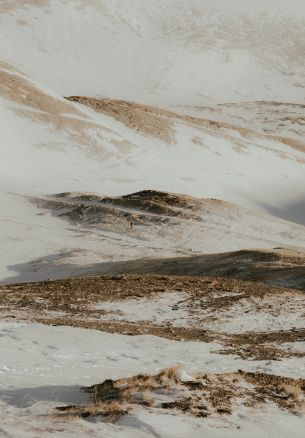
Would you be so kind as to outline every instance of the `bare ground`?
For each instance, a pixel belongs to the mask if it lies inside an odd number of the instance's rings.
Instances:
[[[260,285],[250,282],[220,278],[181,276],[153,276],[149,275],[133,276],[121,276],[93,277],[2,286],[0,288],[0,304],[1,318],[17,318],[52,325],[67,325],[130,335],[150,334],[174,340],[216,342],[224,346],[218,353],[234,354],[244,358],[257,359],[281,359],[285,357],[305,357],[305,352],[287,349],[284,344],[305,341],[305,318],[304,311],[305,297],[302,291]],[[164,299],[168,301],[165,311],[166,317],[158,321],[141,314],[143,305],[152,306],[157,302],[162,308]],[[230,321],[251,319],[254,314],[259,316],[252,330],[231,329]],[[140,314],[137,318],[124,310],[126,304]],[[259,322],[260,314],[272,322],[265,327]],[[124,306],[123,311],[118,310],[115,306]],[[294,326],[298,315],[298,325]]]
[[[180,194],[150,190],[144,190],[139,192],[117,197],[109,197],[88,193],[78,193],[68,192],[41,198],[29,198],[39,208],[47,209],[54,215],[75,224],[84,226],[88,229],[100,229],[108,231],[122,233],[131,237],[136,233],[144,239],[147,235],[147,226],[151,237],[159,238],[166,229],[167,237],[171,236],[172,241],[176,242],[176,233],[181,234],[181,226],[187,230],[194,226],[198,231],[198,225],[203,226],[210,212],[224,216],[224,212],[235,213],[239,207],[217,199],[202,199]],[[79,270],[79,275],[105,275],[128,274],[189,275],[222,276],[226,277],[259,282],[270,285],[288,287],[305,290],[305,253],[300,251],[282,248],[273,248],[269,250],[257,250],[249,249],[230,252],[180,257],[132,260],[92,265]],[[185,247],[179,249],[185,249],[184,254],[189,253]],[[132,221],[134,228],[129,228]],[[204,238],[203,234],[198,238]]]

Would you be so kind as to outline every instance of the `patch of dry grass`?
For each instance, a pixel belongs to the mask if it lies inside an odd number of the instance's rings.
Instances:
[[[231,142],[235,150],[244,153],[249,144],[262,139],[282,143],[298,151],[305,152],[305,145],[301,142],[287,137],[259,133],[251,129],[239,127],[235,125],[218,121],[176,113],[168,110],[128,101],[102,98],[98,98],[83,96],[70,96],[65,99],[80,103],[90,107],[97,111],[114,118],[129,127],[148,135],[156,137],[168,143],[173,143],[174,139],[174,123],[178,121],[204,131],[226,139]],[[272,149],[272,151],[284,159],[289,158],[303,163],[305,159]],[[256,146],[261,148],[268,149],[268,147],[257,142]],[[198,144],[198,139],[193,142]],[[241,134],[237,136],[236,133]]]
[[[104,277],[94,277],[2,286],[0,286],[0,298],[1,314],[39,322],[50,325],[72,326],[128,335],[136,335],[149,334],[175,340],[217,342],[225,347],[217,353],[234,354],[246,359],[275,360],[287,357],[303,357],[305,352],[285,350],[280,344],[305,340],[305,328],[270,331],[258,331],[232,334],[220,331],[213,331],[208,324],[208,317],[220,318],[227,314],[232,314],[235,305],[239,310],[240,302],[245,307],[247,303],[251,304],[253,311],[267,311],[272,315],[282,311],[287,316],[300,306],[304,295],[301,291],[265,286],[249,282],[219,278],[201,277],[133,275],[119,275]],[[182,290],[186,297],[172,307],[176,310],[181,309],[199,324],[187,324],[179,326],[170,323],[156,324],[149,320],[136,322],[117,319],[113,310],[96,309],[96,305],[103,302],[122,301],[130,299],[147,300]],[[54,317],[51,312],[59,312]]]
[[[124,415],[128,414],[128,408],[118,401],[113,401],[109,403],[105,402],[101,402],[89,404],[85,406],[78,406],[74,405],[58,407],[56,408],[60,415],[61,416],[69,417],[71,419],[76,417],[80,417],[85,419],[89,417],[100,417],[104,421],[113,423],[117,421]]]
[[[83,389],[91,394],[91,402],[84,406],[66,406],[57,408],[57,412],[70,418],[77,417],[87,418],[92,417],[99,417],[104,421],[116,422],[122,416],[131,411],[134,406],[138,406],[168,410],[174,410],[184,414],[202,418],[212,416],[226,416],[231,414],[241,402],[246,407],[256,408],[266,404],[272,404],[295,415],[303,415],[305,407],[305,379],[294,379],[262,373],[251,373],[242,371],[217,374],[198,374],[192,377],[190,381],[182,381],[180,377],[180,367],[176,366],[165,369],[155,375],[141,374],[131,377],[115,380],[107,380],[102,383]]]
[[[145,105],[140,105],[133,102],[129,102],[121,100],[104,99],[80,96],[72,96],[65,98],[68,100],[86,105],[94,109],[95,111],[103,113],[113,118],[131,128],[141,132],[158,138],[168,143],[172,143],[174,130],[173,131],[172,121],[166,110],[164,110]]]

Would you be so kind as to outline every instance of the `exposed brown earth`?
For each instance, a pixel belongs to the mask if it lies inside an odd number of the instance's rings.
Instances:
[[[95,111],[100,112],[116,119],[132,129],[138,130],[145,134],[159,138],[168,143],[172,143],[174,132],[171,113],[168,111],[146,105],[142,105],[131,102],[120,100],[94,98],[79,96],[72,96],[65,98],[68,100],[86,105],[94,109]]]
[[[74,142],[79,145],[86,146],[89,154],[106,156],[109,153],[101,145],[97,148],[89,131],[92,130],[97,138],[103,141],[106,136],[113,131],[96,123],[88,116],[76,108],[73,104],[62,98],[58,98],[51,95],[38,88],[31,80],[11,66],[6,63],[0,62],[0,95],[15,104],[19,104],[19,107],[12,105],[12,110],[18,115],[51,126],[54,131],[64,131],[64,134],[71,137]],[[122,151],[132,145],[122,138],[121,140],[114,140],[113,144],[119,148],[122,144],[121,152]]]
[[[31,199],[38,207],[47,208],[53,211],[70,208],[70,212],[61,214],[61,216],[66,217],[70,220],[80,222],[80,218],[85,217],[90,224],[95,223],[106,222],[112,215],[113,219],[118,219],[133,216],[135,221],[147,220],[153,222],[157,215],[165,217],[179,217],[187,219],[191,219],[201,220],[200,216],[195,214],[204,204],[217,202],[227,204],[221,201],[204,200],[185,195],[151,190],[145,190],[119,197],[104,197],[92,194],[72,193],[63,193],[47,198],[37,198]]]
[[[156,137],[168,143],[174,143],[174,123],[178,121],[204,131],[208,132],[212,129],[215,134],[231,141],[235,146],[235,150],[244,150],[247,145],[246,140],[256,141],[254,138],[270,140],[285,144],[298,151],[305,152],[305,146],[302,142],[292,138],[287,138],[283,136],[269,135],[256,132],[248,128],[242,128],[235,125],[220,121],[180,114],[169,110],[150,106],[128,101],[102,98],[98,98],[83,96],[70,96],[65,98],[70,101],[80,103],[90,107],[97,111],[114,118],[123,123],[130,128],[141,132],[144,134]],[[285,153],[273,150],[282,157],[286,157]],[[243,138],[238,139],[233,134],[238,132]],[[300,161],[304,161],[300,158],[296,159]],[[196,137],[193,142],[196,143]]]
[[[279,408],[290,412],[296,415],[303,413],[304,405],[305,379],[293,379],[261,373],[251,373],[242,371],[219,374],[199,374],[190,377],[188,381],[181,381],[179,367],[173,367],[164,370],[156,375],[141,374],[128,378],[122,378],[115,381],[109,380],[83,389],[91,394],[91,403],[83,406],[63,406],[57,408],[61,415],[67,415],[84,418],[93,417],[99,417],[105,421],[115,422],[122,416],[127,414],[136,406],[150,407],[150,409],[173,410],[180,413],[201,418],[230,415],[241,401],[245,407],[254,407],[272,403]]]
[[[216,342],[224,346],[220,353],[233,353],[242,357],[254,359],[279,359],[283,357],[304,356],[305,352],[287,350],[281,345],[288,342],[305,341],[304,294],[296,290],[265,286],[249,282],[219,278],[200,277],[146,276],[124,276],[94,277],[2,286],[0,288],[0,309],[2,318],[16,318],[44,323],[51,325],[68,325],[130,335],[150,334],[174,340]],[[253,331],[243,331],[227,329],[227,321],[236,318],[248,318],[261,312],[271,318],[285,320],[298,313],[304,321],[304,326],[294,327],[293,323],[280,329],[264,329],[258,325]],[[116,310],[115,305],[132,303],[132,307],[139,305],[143,302],[153,304],[156,300],[161,302],[165,298],[169,300],[169,309],[174,315],[157,323],[140,315],[136,322],[128,315]],[[103,308],[104,304],[110,304],[110,308]],[[176,294],[183,294],[177,301]],[[183,318],[179,316],[182,311]]]
[[[96,194],[71,192],[57,194],[52,196],[29,199],[39,208],[47,209],[54,215],[75,224],[84,226],[86,230],[99,229],[145,239],[149,237],[152,241],[165,234],[167,239],[175,249],[175,253],[179,252],[176,247],[177,236],[183,232],[187,241],[187,232],[194,227],[200,239],[204,239],[207,231],[205,223],[211,223],[214,228],[221,227],[217,222],[217,217],[232,219],[231,216],[242,214],[236,205],[216,199],[202,199],[180,194],[150,190],[144,190],[139,192],[117,197],[108,197]],[[281,248],[275,248],[268,250],[244,250],[229,252],[181,257],[131,260],[121,262],[103,263],[79,268],[78,276],[87,275],[146,274],[159,275],[196,275],[221,276],[259,282],[267,284],[305,290],[305,253],[300,251]],[[187,248],[179,248],[183,251],[187,255]],[[245,210],[245,214],[252,214]],[[238,227],[234,233],[238,232]]]
[[[271,250],[245,250],[214,254],[199,255],[188,257],[177,257],[165,259],[131,260],[124,262],[114,262],[101,267],[101,274],[120,274],[125,273],[132,274],[191,275],[220,276],[258,282],[276,286],[291,287],[305,291],[305,254],[297,251],[276,248]]]

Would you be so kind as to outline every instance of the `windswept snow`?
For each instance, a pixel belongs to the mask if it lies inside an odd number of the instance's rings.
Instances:
[[[221,122],[228,121],[233,124],[211,124],[208,120],[188,118],[189,107],[234,101],[266,99],[298,102],[300,98],[300,88],[295,85],[295,75],[302,66],[301,58],[290,52],[290,67],[294,76],[287,76],[278,62],[282,54],[276,49],[269,68],[264,57],[270,59],[275,35],[281,30],[283,37],[289,34],[298,51],[304,27],[300,28],[302,7],[298,1],[293,15],[282,3],[275,20],[271,6],[247,1],[243,7],[226,8],[193,0],[187,3],[177,0],[173,6],[165,2],[114,1],[60,2],[48,2],[12,2],[5,12],[6,2],[2,8],[0,18],[3,44],[0,49],[0,105],[3,143],[0,162],[1,202],[0,208],[1,246],[11,248],[1,254],[1,280],[18,275],[21,270],[26,273],[18,279],[47,278],[53,274],[52,270],[36,277],[31,275],[31,264],[39,260],[63,260],[64,254],[73,254],[72,259],[79,265],[88,265],[103,261],[137,258],[140,250],[148,257],[177,255],[163,237],[151,240],[145,233],[137,240],[115,235],[106,236],[107,245],[100,233],[93,238],[81,237],[79,228],[67,226],[60,220],[43,215],[32,205],[27,205],[23,196],[41,197],[60,192],[93,192],[112,197],[145,189],[184,193],[202,198],[216,198],[259,211],[253,219],[238,213],[215,225],[208,222],[200,234],[193,225],[179,230],[178,251],[211,252],[239,249],[247,247],[302,246],[304,229],[259,216],[264,211],[303,224],[305,154],[302,144],[294,142],[302,138],[302,123],[298,125],[292,140],[282,137],[291,134],[272,123],[264,125],[264,135],[255,123],[248,126],[222,116]],[[107,97],[117,117],[65,99],[69,95]],[[129,102],[139,126],[127,123],[122,114],[122,105],[113,98],[128,99],[152,105],[151,110]],[[264,29],[268,29],[265,50],[261,54],[261,36],[253,33],[258,21]],[[199,29],[205,28],[207,17],[204,10],[210,10],[210,38]],[[248,34],[235,36],[236,20],[242,30],[247,24]],[[240,80],[239,70],[248,82],[252,75],[256,77],[251,87]],[[230,85],[219,86],[219,77],[223,81],[223,70]],[[153,129],[157,117],[161,132],[156,136]],[[179,106],[179,114],[162,110]],[[298,121],[303,117],[301,105],[293,107],[300,111]],[[61,269],[63,276],[72,271],[65,267]],[[265,17],[263,21],[255,19],[263,13]],[[296,206],[291,216],[289,205]],[[72,258],[64,256],[67,266]],[[283,62],[288,54],[282,49]],[[189,97],[186,103],[179,93]],[[233,52],[225,43],[232,42]],[[285,14],[290,15],[283,26]],[[215,32],[219,26],[223,35]],[[29,224],[37,224],[35,231]]]
[[[249,0],[224,2],[220,0],[177,0],[173,2],[132,0],[81,0],[76,3],[72,0],[32,1],[21,2],[14,0],[1,5],[1,30],[6,43],[1,45],[0,59],[13,64],[37,81],[43,78],[47,86],[62,95],[67,94],[100,95],[112,98],[125,98],[129,100],[164,103],[190,104],[257,100],[303,101],[305,96],[302,89],[304,61],[302,56],[304,35],[303,19],[305,11],[303,0],[294,0],[288,4],[285,0]]]
[[[165,367],[178,363],[182,364],[187,372],[217,372],[234,371],[238,369],[266,372],[293,377],[304,377],[305,369],[304,359],[293,359],[282,362],[273,361],[249,362],[225,356],[218,356],[213,353],[217,345],[194,342],[180,342],[170,341],[150,336],[129,337],[73,328],[53,327],[31,324],[2,321],[0,325],[0,349],[6,353],[1,359],[0,376],[1,432],[3,437],[32,437],[40,434],[56,436],[98,436],[102,433],[109,437],[130,436],[137,437],[160,436],[168,438],[190,436],[199,437],[203,434],[208,437],[235,436],[254,438],[260,430],[261,436],[267,437],[270,432],[284,438],[290,430],[289,436],[300,438],[305,419],[290,416],[273,407],[261,413],[247,409],[235,413],[228,423],[211,419],[207,423],[186,417],[174,415],[161,415],[156,412],[148,412],[140,409],[114,426],[80,420],[67,423],[47,416],[54,407],[63,404],[86,402],[86,398],[80,389],[81,385],[88,385],[110,378],[115,378],[134,375],[138,372],[156,372]]]
[[[260,410],[239,399],[232,412],[201,419],[174,409],[167,413],[155,406],[137,406],[113,424],[97,421],[93,417],[69,419],[55,410],[57,406],[91,403],[90,397],[81,387],[142,373],[156,373],[165,368],[181,363],[181,373],[191,380],[196,372],[213,374],[241,370],[305,379],[303,292],[243,282],[247,279],[303,288],[302,269],[305,244],[305,115],[304,42],[305,2],[301,0],[33,0],[0,0],[0,112],[1,134],[0,159],[0,283],[44,280],[129,269],[190,270],[204,262],[207,275],[229,275],[238,280],[185,277],[113,277],[1,286],[0,329],[0,438],[64,437],[147,438],[209,438],[302,437],[305,431],[304,414],[282,409],[269,399]],[[255,249],[276,248],[301,256],[296,260],[278,257],[273,264]],[[297,395],[300,406],[305,401],[300,382]],[[249,257],[232,251],[247,249]],[[271,388],[274,398],[284,395]],[[189,257],[178,262],[179,255]]]
[[[149,321],[155,324],[170,324],[176,327],[202,327],[211,329],[217,332],[234,333],[269,331],[281,331],[305,327],[305,323],[304,308],[305,300],[300,297],[290,300],[289,295],[268,299],[264,304],[266,310],[258,309],[257,304],[254,299],[250,303],[245,300],[241,300],[240,303],[225,311],[218,310],[213,312],[208,309],[201,308],[205,303],[204,299],[198,302],[194,299],[195,305],[191,306],[185,293],[175,293],[158,295],[154,298],[142,299],[137,298],[127,300],[102,303],[95,306],[94,309],[99,310],[105,310],[110,313],[102,318],[105,319],[137,322],[144,321]],[[274,313],[270,312],[276,305],[278,308]],[[290,305],[293,309],[290,313],[288,309]],[[286,308],[281,309],[286,303]]]

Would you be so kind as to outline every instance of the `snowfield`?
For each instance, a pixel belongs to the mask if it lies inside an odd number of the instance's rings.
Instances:
[[[186,372],[226,372],[240,369],[264,372],[296,377],[305,377],[305,360],[294,359],[283,362],[272,361],[250,362],[212,354],[217,345],[194,342],[176,342],[150,336],[130,337],[74,328],[55,327],[2,321],[0,329],[1,337],[1,351],[5,351],[0,370],[1,436],[10,437],[59,436],[107,436],[111,437],[124,436],[146,437],[160,436],[165,437],[186,436],[199,437],[203,435],[210,437],[232,436],[255,437],[259,433],[262,437],[273,436],[287,437],[287,433],[294,437],[301,437],[304,426],[304,419],[297,416],[292,417],[272,406],[264,412],[257,412],[245,409],[235,413],[229,422],[210,419],[207,424],[186,417],[174,415],[160,415],[156,412],[146,412],[140,409],[114,426],[103,423],[80,420],[67,423],[59,420],[55,423],[53,417],[48,415],[55,406],[85,402],[87,397],[80,391],[80,386],[89,385],[108,378],[116,378],[141,372],[154,372],[173,364],[182,364]]]
[[[0,29],[2,43],[0,49],[0,98],[2,138],[0,169],[2,203],[0,207],[1,246],[12,248],[1,254],[1,279],[14,276],[13,266],[33,262],[38,258],[58,257],[72,250],[82,250],[84,255],[78,258],[77,265],[94,263],[109,251],[114,261],[129,258],[115,250],[77,241],[64,224],[47,217],[41,218],[35,208],[25,205],[24,195],[42,196],[66,191],[93,192],[105,195],[120,195],[146,189],[153,189],[219,199],[304,224],[304,145],[293,142],[303,136],[301,121],[305,111],[301,104],[292,110],[297,121],[291,133],[272,121],[278,112],[273,106],[262,115],[260,109],[250,124],[230,116],[231,109],[223,110],[216,120],[232,123],[232,126],[200,126],[192,121],[170,116],[161,116],[163,131],[173,130],[170,143],[153,135],[143,135],[140,129],[131,129],[118,120],[80,104],[66,101],[64,96],[77,95],[126,99],[188,114],[215,119],[213,115],[195,110],[201,107],[233,102],[243,110],[243,101],[272,101],[302,103],[302,57],[298,56],[303,33],[302,15],[305,11],[302,3],[294,0],[294,7],[287,8],[286,2],[230,2],[224,7],[223,2],[175,0],[173,5],[165,2],[119,1],[46,1],[36,2],[5,1],[1,6]],[[245,237],[240,223],[241,235],[226,247],[217,245],[222,235],[200,250],[207,251],[233,250],[237,248],[266,246],[254,236]],[[286,245],[297,246],[303,230],[299,229],[296,236]],[[263,116],[267,120],[263,128],[270,137],[262,136],[259,122]],[[294,51],[289,46],[287,34],[294,45]],[[276,43],[280,31],[282,47]],[[35,233],[28,224],[37,223]],[[202,32],[208,23],[209,33]],[[145,118],[146,126],[154,121]],[[54,231],[50,242],[49,229]],[[276,239],[275,247],[282,244]]]
[[[243,207],[268,211],[285,208],[286,200],[301,199],[304,175],[304,153],[274,140],[242,138],[238,132],[226,130],[219,132],[217,128],[201,130],[176,121],[174,143],[168,145],[159,139],[142,135],[100,114],[94,114],[85,107],[80,109],[90,121],[80,125],[77,118],[70,126],[70,118],[63,116],[52,121],[57,107],[61,105],[61,98],[57,98],[53,112],[45,113],[45,95],[38,95],[38,104],[44,112],[38,118],[31,102],[31,91],[28,89],[24,109],[5,98],[1,107],[5,132],[5,148],[1,150],[1,195],[3,200],[0,211],[1,229],[1,245],[11,249],[7,252],[2,253],[2,279],[9,277],[9,267],[31,262],[38,258],[47,258],[74,250],[83,250],[87,255],[79,259],[78,264],[93,264],[106,253],[116,260],[139,257],[138,253],[132,252],[127,257],[116,248],[112,251],[108,244],[102,247],[98,239],[91,243],[75,238],[76,230],[49,216],[41,217],[39,210],[28,204],[24,196],[41,196],[65,191],[92,192],[108,195],[120,195],[147,188],[219,199],[236,203]],[[292,235],[286,232],[287,227],[296,227],[266,217],[263,222],[271,222],[273,229],[266,227],[266,233],[271,237],[266,242],[244,226],[241,213],[241,221],[231,225],[229,216],[226,227],[238,227],[239,237],[234,237],[234,243],[220,244],[218,242],[229,239],[229,235],[220,230],[212,241],[194,249],[206,252],[240,249],[246,247],[299,246],[304,232],[304,227],[295,228]],[[196,230],[190,224],[184,232],[196,235],[195,242],[199,242]],[[79,112],[79,105],[68,103],[71,112]],[[302,222],[302,203],[297,221]],[[259,226],[259,233],[265,231],[265,224]],[[174,251],[168,251],[164,256],[175,255]],[[49,229],[55,230],[50,241]],[[147,256],[155,256],[154,251],[149,251]],[[31,223],[36,223],[38,228],[32,229]],[[151,246],[159,246],[158,242],[153,242]],[[125,235],[117,237],[125,241]],[[257,174],[259,168],[259,180]]]
[[[301,0],[17,0],[0,0],[0,358],[0,438],[69,437],[145,438],[302,437],[304,433],[305,328],[303,303],[304,285],[303,279],[305,236],[305,83],[304,74],[305,2]],[[104,384],[117,395],[108,419],[103,399],[93,399]],[[130,392],[126,412],[118,393],[119,378]],[[201,275],[222,275],[236,280],[202,278]],[[234,253],[249,248],[249,257]],[[146,378],[153,387],[142,391]],[[127,387],[134,376],[137,389]],[[179,376],[170,368],[180,364]],[[281,287],[268,289],[260,283]],[[172,374],[164,384],[162,375]],[[138,271],[139,277],[126,275]]]

